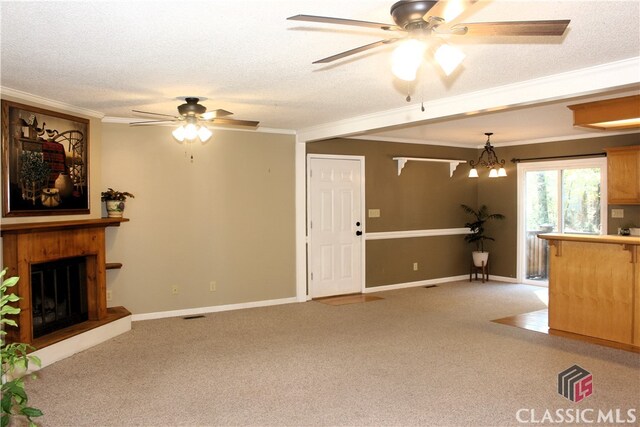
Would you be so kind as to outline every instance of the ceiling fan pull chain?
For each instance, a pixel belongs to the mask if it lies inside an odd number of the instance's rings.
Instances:
[[[407,81],[407,93],[406,102],[410,102],[411,101],[410,88],[410,82]]]

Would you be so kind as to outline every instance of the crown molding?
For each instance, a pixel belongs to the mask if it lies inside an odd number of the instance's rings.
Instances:
[[[379,131],[399,125],[425,123],[436,119],[460,117],[487,112],[581,96],[597,94],[607,90],[620,89],[637,85],[640,81],[640,56],[628,59],[511,84],[427,102],[423,113],[416,104],[390,110],[364,115],[303,129],[298,132],[298,142],[307,142],[339,137],[347,137],[369,131]]]
[[[96,118],[101,119],[105,116],[103,113],[96,111],[79,107],[66,103],[53,100],[18,90],[2,86],[0,86],[0,95],[18,98],[23,101],[39,104],[56,109],[71,113],[73,113]]]
[[[599,133],[586,134],[570,135],[557,136],[533,139],[527,139],[493,144],[491,145],[498,148],[503,147],[518,146],[522,145],[535,144],[576,140],[590,139],[622,135],[629,134],[640,133],[636,128],[632,130],[622,131],[602,131]],[[482,145],[477,147],[478,149],[485,147]]]
[[[546,143],[588,139],[622,135],[640,133],[636,128],[631,130],[609,131],[601,131],[590,133],[565,135],[531,139],[526,139],[497,143],[492,142],[492,146],[497,148],[515,146]],[[475,143],[469,144],[454,142],[415,139],[411,138],[389,137],[377,136],[359,135],[357,136],[344,137],[348,139],[396,143],[442,146],[458,148],[481,149],[485,147],[485,143],[479,144]]]
[[[397,143],[412,144],[425,145],[442,146],[460,148],[466,148],[473,149],[477,148],[475,144],[472,145],[463,143],[431,140],[424,140],[411,138],[391,137],[361,135],[356,136],[350,136],[345,139],[350,139],[361,140],[385,142]]]
[[[263,133],[295,135],[297,131],[289,129],[282,129],[265,127],[259,126],[255,129],[247,129],[225,126],[216,125],[214,130],[228,130],[244,132]],[[141,119],[137,118],[132,118],[118,117],[106,116],[102,119],[102,123],[124,124],[128,125]],[[172,126],[174,125],[168,124],[162,124],[161,126]]]

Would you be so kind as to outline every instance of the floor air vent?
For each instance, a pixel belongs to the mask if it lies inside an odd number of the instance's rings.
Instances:
[[[191,316],[183,317],[184,320],[190,320],[195,319],[202,318],[206,317],[203,315],[195,315]]]

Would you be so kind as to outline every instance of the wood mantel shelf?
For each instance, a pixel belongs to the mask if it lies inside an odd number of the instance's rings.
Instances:
[[[105,265],[105,269],[108,270],[120,269],[124,266],[123,265],[122,263],[106,263]]]
[[[0,233],[3,237],[7,234],[19,234],[32,233],[46,231],[52,231],[68,229],[76,229],[118,226],[123,222],[128,222],[129,218],[100,218],[98,219],[75,220],[67,221],[60,221],[40,222],[13,224],[4,224],[0,226]]]

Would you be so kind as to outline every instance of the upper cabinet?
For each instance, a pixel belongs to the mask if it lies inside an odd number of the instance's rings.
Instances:
[[[635,146],[605,148],[607,154],[607,178],[608,200],[609,204],[640,204],[640,145]]]

